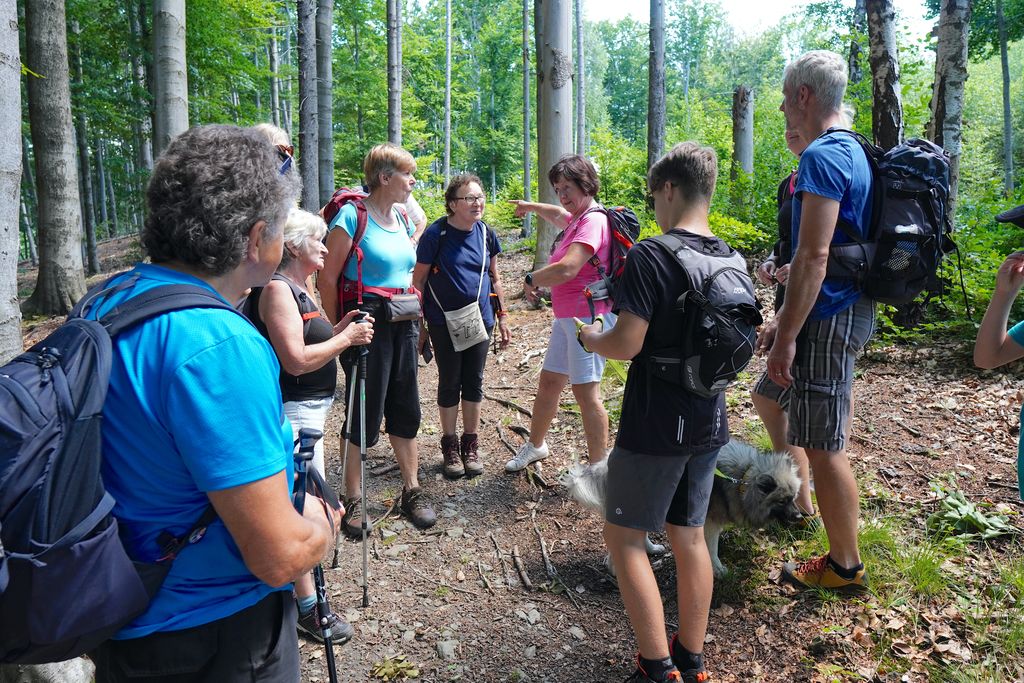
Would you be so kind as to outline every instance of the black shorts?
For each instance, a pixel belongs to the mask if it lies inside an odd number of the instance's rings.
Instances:
[[[719,449],[693,455],[665,456],[638,453],[616,446],[609,455],[605,515],[607,522],[619,526],[653,532],[661,531],[665,523],[686,527],[702,527],[705,521]]]
[[[295,604],[290,591],[275,591],[253,606],[232,615],[204,625],[177,631],[159,632],[141,638],[107,641],[89,655],[96,666],[96,683],[298,683],[300,676]]]
[[[386,322],[383,303],[379,298],[367,299],[361,308],[375,318],[373,340],[368,346],[366,388],[366,444],[368,449],[378,443],[382,422],[387,433],[400,438],[413,439],[418,434],[421,417],[417,379],[417,346],[419,331],[419,321]],[[342,363],[346,378],[345,401],[350,395],[350,384],[354,375],[354,360],[358,358],[358,347],[343,354]],[[357,389],[351,429],[347,422],[342,429],[349,430],[351,442],[357,445],[361,443],[359,432],[359,397]],[[346,405],[346,415],[350,411]]]
[[[455,351],[446,325],[442,323],[438,325],[430,324],[428,328],[438,372],[437,402],[440,407],[447,408],[457,406],[460,400],[479,403],[483,400],[483,387],[484,370],[490,345],[490,341],[483,341],[462,351]],[[493,330],[493,326],[488,332],[489,340]]]

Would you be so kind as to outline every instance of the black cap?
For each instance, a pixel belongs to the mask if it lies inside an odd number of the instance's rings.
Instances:
[[[998,222],[1007,223],[1012,223],[1019,227],[1024,228],[1024,205],[1021,205],[1003,212],[997,215],[994,219]]]

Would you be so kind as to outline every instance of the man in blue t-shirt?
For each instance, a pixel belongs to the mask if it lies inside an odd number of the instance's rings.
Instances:
[[[847,82],[847,64],[837,53],[812,50],[788,65],[785,72],[782,105],[787,127],[811,142],[801,156],[794,198],[792,235],[795,249],[783,307],[762,332],[757,344],[761,351],[770,349],[766,371],[753,391],[769,409],[760,412],[768,427],[786,433],[788,444],[805,448],[814,478],[818,504],[830,545],[828,554],[802,563],[786,563],[781,577],[800,588],[817,587],[844,592],[862,592],[868,585],[858,546],[859,493],[845,449],[852,418],[852,387],[854,359],[870,338],[874,325],[874,301],[867,299],[851,281],[825,277],[831,245],[851,241],[850,233],[862,238],[867,236],[872,203],[872,171],[860,144],[847,134],[828,130],[843,126],[842,102]]]

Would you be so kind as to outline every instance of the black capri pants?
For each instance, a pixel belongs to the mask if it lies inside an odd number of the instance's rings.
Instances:
[[[379,440],[381,424],[385,423],[385,431],[392,436],[409,439],[415,438],[419,430],[421,418],[417,379],[417,351],[419,328],[419,320],[395,322],[386,322],[383,299],[367,297],[360,309],[374,317],[374,337],[368,346],[366,388],[366,447],[373,447]],[[348,430],[351,442],[360,446],[359,423],[360,416],[358,387],[354,407],[346,406],[346,413],[352,415],[351,426],[347,421],[342,430]],[[342,364],[346,379],[345,402],[350,394],[350,383],[354,378],[354,367],[359,347],[355,347],[343,353]]]
[[[447,408],[457,406],[461,400],[478,403],[483,401],[482,387],[485,367],[493,326],[488,331],[488,339],[460,352],[455,351],[446,325],[442,323],[438,325],[428,324],[428,331],[437,365],[438,377],[437,403],[440,408]]]

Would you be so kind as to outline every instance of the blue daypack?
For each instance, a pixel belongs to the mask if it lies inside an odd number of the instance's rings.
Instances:
[[[233,309],[209,291],[195,285],[159,286],[121,303],[97,321],[82,318],[105,295],[134,286],[138,276],[130,276],[115,284],[110,280],[91,289],[57,330],[0,369],[0,630],[0,663],[42,663],[60,661],[87,653],[143,612],[159,589],[177,553],[189,544],[199,541],[216,515],[211,505],[186,533],[176,537],[166,532],[159,538],[163,555],[157,563],[137,563],[129,557],[119,538],[117,521],[110,513],[116,501],[104,489],[100,474],[102,413],[112,362],[112,338],[131,327],[163,313],[194,307]]]

